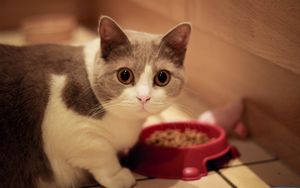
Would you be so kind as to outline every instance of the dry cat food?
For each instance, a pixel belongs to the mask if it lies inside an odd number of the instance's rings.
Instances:
[[[185,147],[195,145],[203,144],[208,142],[212,140],[212,138],[209,138],[206,134],[190,128],[186,128],[183,132],[179,129],[173,129],[159,130],[154,132],[146,139],[146,143],[165,147]]]

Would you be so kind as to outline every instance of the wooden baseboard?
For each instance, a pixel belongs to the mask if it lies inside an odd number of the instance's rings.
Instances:
[[[249,101],[246,104],[246,112],[244,118],[247,125],[248,125],[253,139],[267,150],[271,152],[280,158],[299,174],[300,174],[300,162],[299,158],[300,154],[300,140],[299,133],[293,131],[289,129],[289,127],[277,121],[273,118],[269,116],[262,111],[256,106]]]

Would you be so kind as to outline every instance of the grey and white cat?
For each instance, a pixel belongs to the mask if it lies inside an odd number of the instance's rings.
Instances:
[[[0,187],[11,188],[59,187],[63,188],[76,187],[88,180],[90,174],[101,184],[109,188],[128,188],[135,184],[135,180],[130,171],[120,165],[117,154],[133,146],[136,142],[144,121],[150,115],[160,112],[170,105],[179,94],[184,84],[184,75],[183,62],[191,30],[190,24],[186,23],[179,24],[164,35],[157,35],[121,29],[118,24],[109,17],[103,16],[99,22],[99,38],[83,46],[70,46],[47,44],[18,47],[7,45],[0,45]]]

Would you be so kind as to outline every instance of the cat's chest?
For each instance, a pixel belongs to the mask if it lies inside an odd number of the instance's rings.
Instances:
[[[133,146],[137,140],[142,127],[142,121],[128,121],[116,118],[111,117],[108,115],[102,120],[103,121],[98,123],[104,126],[110,138],[108,138],[113,144],[116,148],[116,149],[120,151],[121,150],[127,149]]]

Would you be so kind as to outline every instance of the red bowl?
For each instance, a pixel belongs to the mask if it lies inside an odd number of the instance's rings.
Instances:
[[[127,159],[127,166],[133,171],[142,175],[151,177],[173,179],[194,180],[207,175],[208,170],[206,165],[211,161],[216,161],[229,154],[230,158],[234,158],[238,156],[238,152],[235,148],[228,144],[225,131],[220,126],[209,125],[197,122],[173,122],[169,123],[163,123],[147,127],[141,133],[139,141],[135,147],[131,150]],[[182,130],[189,128],[195,129],[207,134],[209,138],[215,138],[208,143],[180,148],[165,147],[148,144],[144,141],[156,130],[174,129],[174,128]]]

